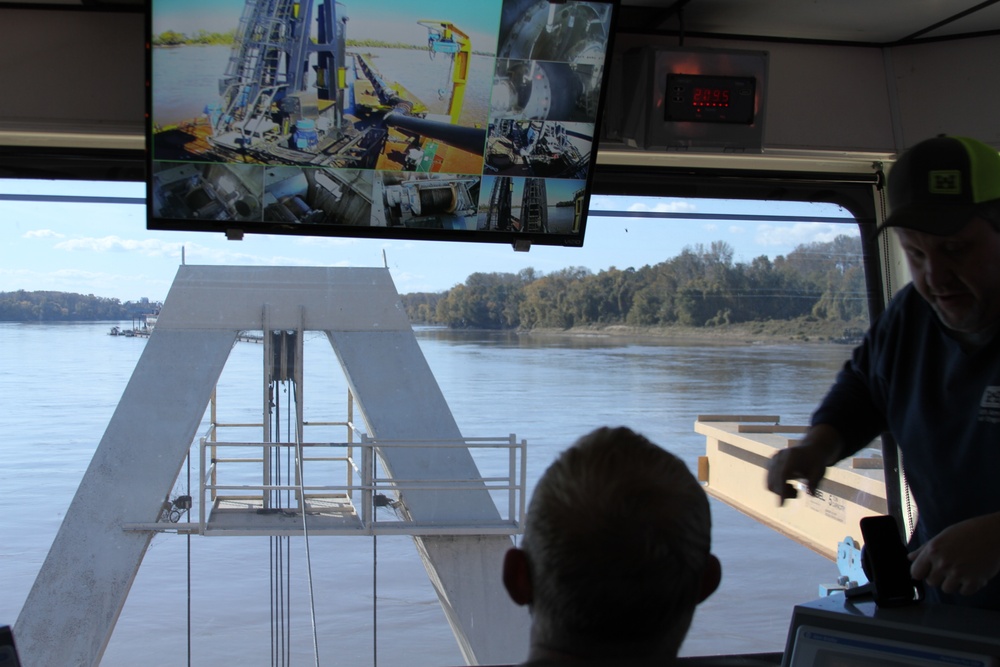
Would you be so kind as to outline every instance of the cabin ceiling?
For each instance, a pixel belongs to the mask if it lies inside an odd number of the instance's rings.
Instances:
[[[914,41],[952,38],[1000,31],[1000,0],[878,0],[874,3],[870,0],[623,0],[618,29],[631,32],[663,31],[680,34],[760,38],[767,40],[798,40],[877,45],[896,45]]]
[[[1000,26],[1000,0],[620,0],[618,31],[622,37],[652,35],[658,45],[684,46],[688,36],[692,43],[720,47],[729,39],[737,48],[755,48],[777,54],[771,64],[774,84],[766,140],[769,148],[795,149],[807,145],[820,150],[887,153],[920,137],[943,131],[963,131],[1000,147],[1000,135],[991,120],[1000,104],[994,61]],[[144,149],[143,49],[145,0],[0,0],[0,58],[12,65],[0,66],[7,96],[0,95],[0,175],[9,162],[12,174],[50,168],[49,153],[63,155],[76,169],[83,151],[93,151],[112,160],[120,153],[132,168]],[[826,55],[839,44],[850,46],[835,57],[822,55],[819,70],[834,84],[829,91],[803,79],[802,48]],[[891,98],[885,90],[882,51],[899,53]],[[800,98],[781,100],[777,90],[789,91],[804,82],[813,86]],[[835,95],[848,87],[869,92],[857,100]],[[960,99],[975,89],[977,105],[955,105],[949,100]],[[346,7],[371,0],[340,0]],[[962,57],[962,44],[968,44],[969,64]],[[621,39],[622,49],[637,40]],[[97,156],[88,154],[85,163],[95,162]],[[844,115],[844,103],[856,112]]]
[[[619,29],[629,32],[658,32],[697,36],[727,36],[768,40],[814,41],[874,45],[896,45],[914,41],[934,40],[1000,32],[1000,0],[843,0],[621,0]],[[146,0],[0,0],[0,7],[39,8],[76,8],[89,10],[142,11]]]

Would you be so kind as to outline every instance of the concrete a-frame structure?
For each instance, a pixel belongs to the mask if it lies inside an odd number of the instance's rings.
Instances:
[[[373,437],[382,440],[457,440],[462,435],[416,341],[387,269],[367,269],[181,266],[150,337],[14,627],[24,665],[98,665],[153,533],[124,530],[124,525],[153,523],[182,466],[238,333],[244,330],[297,330],[326,332]],[[514,663],[524,658],[528,641],[529,615],[508,601],[499,579],[502,557],[513,541],[506,535],[414,537],[415,543],[468,663]],[[424,523],[497,521],[498,511],[485,490],[451,491],[445,500],[433,491],[411,491],[402,498],[413,519]],[[385,468],[395,477],[412,479],[448,477],[473,480],[480,476],[470,453],[463,449],[396,448],[384,452]]]

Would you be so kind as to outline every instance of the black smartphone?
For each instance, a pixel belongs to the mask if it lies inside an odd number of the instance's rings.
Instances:
[[[14,642],[13,634],[10,626],[0,626],[0,667],[20,667],[20,663]]]
[[[895,519],[887,514],[862,518],[859,523],[864,542],[863,566],[870,582],[875,603],[879,606],[899,606],[918,601],[918,588],[910,574],[910,562]]]

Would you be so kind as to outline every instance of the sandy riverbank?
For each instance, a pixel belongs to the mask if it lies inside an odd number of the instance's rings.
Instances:
[[[783,320],[760,322],[752,322],[705,327],[679,326],[637,327],[622,325],[595,325],[565,329],[536,329],[521,331],[521,335],[538,336],[608,337],[626,338],[637,340],[667,340],[719,344],[783,344],[834,343],[852,345],[857,343],[860,335],[867,327],[867,321],[833,322],[814,320],[810,318],[800,318],[795,320]]]

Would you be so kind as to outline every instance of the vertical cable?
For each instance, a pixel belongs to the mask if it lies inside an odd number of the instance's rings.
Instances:
[[[275,611],[274,560],[274,544],[275,536],[269,538],[269,586],[271,617],[271,661],[272,667],[276,664],[276,639],[275,616]]]
[[[281,584],[281,560],[280,537],[276,536],[271,536],[271,547],[273,564],[271,573],[273,594],[272,617],[272,632],[274,648],[274,656],[273,663],[276,667],[283,662],[282,627],[281,613],[282,607]],[[277,454],[277,441],[281,439],[277,437],[278,425],[280,421],[280,395],[277,384],[273,377],[269,387],[272,399],[271,409],[275,417],[269,435],[272,442],[271,449]],[[272,485],[280,486],[280,456],[275,455],[271,457],[272,476]],[[280,492],[270,489],[268,493],[272,502],[272,507],[276,510],[280,508]],[[268,361],[273,364],[273,353]]]
[[[290,584],[291,562],[291,540],[289,536],[283,536],[282,539],[285,545],[285,551],[286,555],[285,560],[285,605],[284,609],[285,625],[284,635],[285,639],[285,647],[286,665],[290,665],[291,661],[291,591]]]
[[[187,552],[187,666],[191,667],[192,663],[192,602],[191,598],[192,582],[191,551],[191,536],[190,527],[193,504],[189,500],[187,514],[188,531],[186,536],[187,540],[186,548]],[[191,457],[189,448],[187,460],[187,495],[191,498]]]
[[[377,475],[375,470],[377,465],[374,444],[368,450],[366,438],[363,437],[363,443],[362,447],[363,459],[368,461],[367,465],[363,465],[362,484],[363,494],[367,494],[367,499],[370,509],[370,519],[372,535],[372,633],[373,667],[377,667],[378,663],[377,657],[378,653],[377,574],[378,555],[377,546],[377,533],[375,526],[377,519],[377,511],[372,502],[376,492],[376,481]],[[370,484],[370,488],[364,487]]]
[[[372,602],[373,654],[373,667],[377,667],[378,644],[377,585],[377,531],[375,531],[375,525],[377,521],[377,511],[372,502],[371,514],[372,544],[373,548],[372,561]],[[372,443],[368,471],[369,479],[362,479],[362,486],[368,483],[371,487],[362,492],[368,494],[369,502],[376,496],[376,475],[377,459],[374,446]]]
[[[285,586],[286,596],[286,648],[287,664],[291,664],[291,537],[286,535],[283,539],[285,543],[286,555]],[[286,421],[285,442],[288,446],[293,442],[291,430],[291,418],[292,412],[291,405],[292,397],[289,388],[289,382],[286,375],[284,382],[286,398]],[[286,446],[285,486],[290,487],[292,482],[292,456],[291,447]],[[286,490],[286,505],[290,510],[293,506],[291,488]],[[283,336],[283,342],[282,347],[283,359],[287,359],[287,336]]]
[[[278,536],[278,618],[279,622],[278,633],[281,643],[281,665],[287,665],[285,658],[288,652],[288,638],[285,633],[287,622],[285,617],[287,605],[286,595],[287,589],[285,582],[286,571],[285,552],[285,538]],[[274,425],[275,459],[278,463],[278,486],[284,484],[286,480],[282,476],[284,470],[281,466],[281,384],[279,380],[278,387],[278,412],[275,416]],[[277,493],[278,499],[278,506],[282,511],[284,507],[280,489]]]
[[[296,472],[298,480],[298,491],[300,499],[300,504],[306,560],[306,567],[313,641],[314,657],[316,667],[320,666],[319,657],[318,634],[315,607],[315,599],[311,563],[311,554],[307,520],[306,492],[304,487],[303,444],[300,434],[300,430],[296,427]]]
[[[282,576],[285,570],[284,555],[282,549],[283,537],[277,537],[279,570],[278,580],[279,586],[278,590],[279,608],[279,628],[280,664],[286,665],[285,657],[287,649],[287,645],[285,633],[285,591],[283,583]]]
[[[294,454],[295,474],[301,514],[306,562],[306,569],[315,666],[320,667],[318,636],[311,557],[311,548],[307,516],[308,506],[304,478],[305,443],[304,432],[304,376],[303,372],[304,354],[304,328],[300,326],[291,336],[294,344],[294,353],[291,357],[292,363],[290,401],[294,400],[295,405],[294,434],[292,430],[292,422],[289,418],[288,434],[290,443],[294,443],[294,453],[289,446],[289,455]]]

